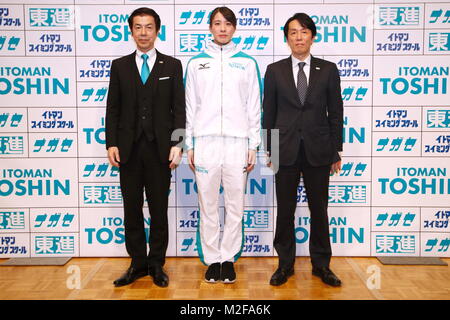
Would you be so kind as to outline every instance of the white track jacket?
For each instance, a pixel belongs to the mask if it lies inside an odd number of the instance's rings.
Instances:
[[[218,45],[212,41],[207,44],[204,52],[192,58],[188,63],[185,80],[186,98],[186,145],[187,151],[194,148],[195,137],[208,136],[222,136],[248,138],[249,149],[256,150],[261,141],[261,95],[262,91],[260,75],[256,60],[250,56],[236,49],[236,45],[232,42],[226,45]]]

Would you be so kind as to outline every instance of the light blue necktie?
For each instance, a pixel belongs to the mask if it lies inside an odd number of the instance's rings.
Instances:
[[[143,54],[142,56],[143,62],[141,70],[141,79],[143,84],[145,84],[150,74],[150,71],[147,62],[148,56],[147,54]]]

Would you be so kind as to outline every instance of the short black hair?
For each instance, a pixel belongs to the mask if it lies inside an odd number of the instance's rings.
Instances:
[[[216,8],[211,12],[209,26],[212,27],[212,25],[213,19],[216,14],[220,12],[228,22],[229,22],[236,28],[237,23],[237,19],[233,11],[227,7],[223,6],[224,7],[218,7]]]
[[[288,37],[289,25],[293,20],[297,20],[302,27],[308,29],[312,32],[312,37],[315,37],[317,33],[316,25],[309,15],[308,15],[304,13],[297,13],[292,16],[292,17],[288,19],[284,27],[283,31],[286,38]]]
[[[154,17],[156,30],[157,32],[160,30],[161,22],[159,15],[152,9],[147,7],[142,7],[133,11],[131,15],[129,16],[128,21],[129,27],[132,32],[132,30],[134,17],[146,15]]]

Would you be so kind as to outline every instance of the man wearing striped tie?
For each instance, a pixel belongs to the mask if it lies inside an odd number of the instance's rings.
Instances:
[[[180,141],[172,141],[171,137],[174,129],[185,129],[185,96],[181,62],[177,59],[160,53],[154,46],[161,24],[160,16],[153,10],[145,7],[134,10],[128,21],[137,49],[131,54],[112,61],[106,113],[106,146],[109,160],[112,165],[120,168],[120,183],[123,200],[124,212],[125,242],[127,251],[131,258],[131,265],[123,275],[113,282],[116,287],[127,285],[144,276],[150,275],[157,286],[167,287],[169,280],[163,269],[168,241],[168,224],[167,215],[171,170],[176,168],[181,158],[181,149],[178,145]],[[146,224],[142,209],[144,201],[144,189],[149,206],[151,220],[149,236],[146,235]],[[147,255],[147,242],[151,244]]]
[[[327,210],[328,200],[329,174],[340,171],[341,161],[339,153],[342,149],[343,113],[343,103],[341,95],[339,72],[335,64],[312,56],[310,52],[316,33],[316,27],[312,19],[305,13],[297,13],[287,21],[284,27],[284,34],[292,53],[290,57],[268,65],[265,77],[263,111],[263,128],[268,130],[267,150],[277,169],[276,176],[277,215],[274,245],[279,257],[279,264],[270,281],[270,285],[282,285],[293,275],[296,252],[296,242],[294,218],[297,205],[297,189],[302,174],[311,216],[309,244],[313,275],[319,276],[324,283],[334,286],[340,286],[341,282],[329,267],[332,252],[330,242]],[[279,141],[271,140],[271,130],[279,130]],[[273,165],[269,160],[268,165]]]

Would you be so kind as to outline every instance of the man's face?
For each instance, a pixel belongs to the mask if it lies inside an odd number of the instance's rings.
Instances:
[[[232,24],[231,22],[227,21],[223,15],[219,12],[214,16],[214,18],[210,27],[210,32],[212,33],[214,40],[217,44],[223,45],[229,43],[231,40],[236,29],[235,28]]]
[[[287,42],[291,50],[293,55],[298,58],[298,57],[305,58],[309,55],[311,47],[313,43],[314,39],[312,35],[312,31],[308,29],[301,26],[297,20],[294,20],[289,23]]]
[[[132,36],[136,44],[138,49],[143,52],[147,52],[153,48],[157,37],[157,33],[155,21],[153,16],[145,15],[137,16],[133,17]]]

